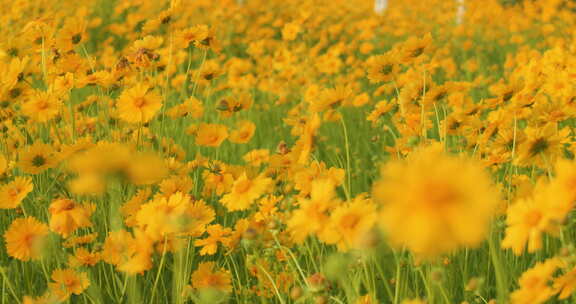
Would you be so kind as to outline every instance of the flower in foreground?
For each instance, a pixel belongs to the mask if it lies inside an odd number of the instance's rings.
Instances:
[[[461,157],[451,156],[441,151],[440,146],[431,146],[414,151],[407,159],[390,162],[381,168],[381,178],[375,185],[373,190],[375,199],[382,204],[382,213],[381,220],[382,226],[392,244],[400,248],[405,246],[416,254],[422,257],[431,257],[450,252],[462,246],[471,247],[478,246],[484,238],[495,208],[499,201],[499,196],[488,175],[479,164],[472,160]]]

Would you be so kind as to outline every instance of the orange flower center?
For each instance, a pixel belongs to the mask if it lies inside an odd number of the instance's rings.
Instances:
[[[37,103],[37,109],[40,110],[44,110],[48,108],[49,107],[49,103],[45,100],[39,100]]]
[[[134,106],[138,108],[141,108],[145,106],[147,102],[145,98],[143,97],[139,97],[134,100]]]
[[[440,182],[430,182],[425,186],[423,190],[426,195],[424,199],[430,207],[435,208],[451,205],[458,199],[459,195],[455,190],[450,187],[450,186]]]
[[[249,180],[241,180],[243,181],[239,181],[236,188],[236,192],[239,193],[245,193],[250,189],[252,182]]]
[[[360,222],[360,217],[355,214],[348,214],[344,216],[343,215],[341,223],[343,228],[350,230],[354,229]]]
[[[526,215],[525,220],[526,224],[530,226],[531,227],[533,227],[537,226],[542,218],[542,214],[537,210],[532,210]]]

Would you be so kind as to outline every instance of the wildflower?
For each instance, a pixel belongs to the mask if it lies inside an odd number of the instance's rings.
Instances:
[[[117,104],[119,113],[120,113],[119,117],[123,120],[130,123],[145,123],[151,120],[162,106],[162,97],[153,91],[150,90],[149,86],[143,84],[139,84],[129,89],[124,91],[118,100]]]
[[[199,118],[203,116],[204,110],[203,104],[197,99],[193,97],[190,97],[180,104],[173,107],[167,111],[167,115],[172,118],[183,117],[188,116],[194,118]]]
[[[159,154],[151,152],[143,152],[133,155],[124,169],[131,182],[136,185],[149,185],[157,183],[166,177],[169,174],[166,162]]]
[[[50,145],[44,144],[40,142],[37,142],[32,145],[25,148],[19,153],[19,167],[26,173],[33,174],[37,174],[41,173],[47,169],[55,167],[59,160],[57,156],[56,152]]]
[[[175,38],[175,45],[181,48],[186,48],[190,45],[203,40],[208,37],[206,27],[201,25],[198,25],[182,30],[176,33]]]
[[[215,254],[218,248],[218,243],[225,245],[227,245],[229,241],[229,236],[232,231],[230,228],[223,228],[220,224],[216,224],[208,226],[207,231],[209,235],[206,239],[199,239],[194,242],[195,247],[203,247],[200,251],[200,255],[211,255]]]
[[[507,225],[504,238],[501,244],[502,248],[510,248],[516,255],[520,255],[524,250],[527,242],[528,252],[534,252],[542,247],[542,236],[544,232],[553,232],[555,229],[554,225],[559,224],[559,220],[554,217],[555,213],[551,209],[551,204],[555,200],[554,196],[558,194],[553,192],[553,188],[541,186],[535,189],[533,195],[520,199],[508,208],[506,221]]]
[[[199,264],[197,269],[192,273],[191,278],[191,284],[194,289],[214,289],[225,292],[230,292],[232,289],[231,280],[231,276],[228,271],[218,270],[214,262],[204,262]]]
[[[231,192],[223,196],[220,201],[229,211],[245,210],[249,208],[255,200],[264,194],[268,186],[272,181],[272,180],[261,175],[255,178],[248,178],[247,174],[243,173],[239,178],[235,180],[232,186]]]
[[[243,160],[250,164],[251,165],[257,167],[269,161],[270,155],[270,153],[268,149],[256,149],[258,150],[253,150],[247,153],[243,156]]]
[[[321,235],[328,226],[329,218],[328,212],[333,206],[337,205],[338,201],[335,196],[335,187],[333,182],[329,179],[317,179],[312,182],[312,187],[310,199],[303,199],[299,201],[299,208],[294,211],[287,223],[287,228],[293,240],[297,243],[301,243],[310,235],[317,233]]]
[[[157,37],[149,35],[141,39],[135,41],[133,45],[130,49],[130,53],[127,57],[131,64],[141,68],[148,68],[158,61],[159,56],[156,52],[160,47],[164,41],[162,37]]]
[[[77,195],[100,195],[104,193],[106,187],[104,178],[101,175],[97,174],[86,173],[81,175],[74,179],[69,182],[68,187],[71,192]]]
[[[385,83],[393,80],[398,73],[400,68],[395,57],[393,53],[388,53],[384,55],[373,56],[368,59],[366,63],[368,67],[367,76],[371,83]]]
[[[571,270],[557,278],[554,279],[553,285],[553,289],[559,292],[558,299],[562,300],[570,297],[576,290],[576,268],[571,269]]]
[[[199,125],[195,133],[195,140],[197,145],[211,147],[217,147],[221,145],[226,138],[228,138],[228,130],[226,126],[219,124],[208,124],[204,123]]]
[[[166,197],[168,197],[178,192],[180,192],[184,194],[188,194],[192,189],[193,183],[192,179],[188,176],[184,176],[182,177],[178,176],[174,176],[169,178],[162,181],[159,186],[162,194]]]
[[[431,48],[432,42],[432,38],[430,34],[428,34],[421,38],[411,37],[406,41],[399,47],[398,56],[399,61],[405,64],[408,64],[419,60],[423,54],[424,54]]]
[[[47,225],[32,217],[14,219],[4,234],[6,248],[8,255],[22,261],[26,261],[39,258],[42,253],[44,237],[45,238],[49,231]]]
[[[519,282],[520,287],[510,295],[511,304],[516,304],[529,303],[533,304],[544,303],[557,292],[550,286],[549,282],[552,281],[552,276],[556,270],[560,267],[561,263],[557,258],[552,258],[540,263],[538,263],[533,267],[522,274],[518,282]]]
[[[250,94],[242,94],[236,97],[229,97],[222,99],[218,102],[217,110],[218,110],[220,115],[225,118],[231,117],[232,115],[241,111],[246,110],[250,108],[254,102]]]
[[[13,181],[7,184],[0,187],[0,209],[10,209],[17,208],[23,200],[33,189],[32,179],[28,177],[16,177]]]
[[[246,143],[253,137],[256,127],[254,123],[250,121],[245,120],[238,123],[238,129],[233,131],[231,134],[229,139],[231,142],[239,144]]]
[[[397,246],[405,246],[420,256],[429,257],[455,250],[461,246],[477,246],[484,238],[490,220],[499,201],[498,194],[492,185],[489,178],[480,165],[471,160],[449,156],[440,151],[438,146],[431,146],[413,152],[408,159],[389,162],[381,168],[381,180],[375,184],[373,191],[375,197],[383,206],[381,223],[391,242]]]
[[[199,74],[198,80],[197,80],[199,84],[203,85],[207,85],[217,78],[222,74],[221,69],[216,61],[212,60],[207,60],[200,68],[198,72]]]
[[[62,106],[62,102],[58,96],[53,93],[49,91],[37,91],[30,99],[30,100],[22,105],[22,113],[30,118],[34,122],[38,122],[42,123],[47,122],[53,119],[60,113]]]
[[[136,217],[138,225],[145,232],[149,238],[155,241],[162,240],[165,236],[191,235],[195,236],[204,232],[205,227],[214,217],[214,212],[202,202],[192,204],[190,196],[179,192],[168,197],[160,196],[152,201],[141,206]]]
[[[301,30],[301,26],[297,23],[296,22],[293,22],[285,24],[282,30],[282,38],[287,41],[291,41],[295,39]]]
[[[333,210],[329,220],[328,226],[320,237],[324,241],[329,244],[336,244],[339,251],[346,251],[352,248],[362,248],[362,244],[367,237],[377,220],[376,207],[369,199],[359,196],[348,204],[340,205]]]
[[[116,266],[118,270],[126,273],[130,275],[137,274],[141,274],[153,267],[151,256],[153,252],[153,242],[142,231],[138,230],[134,231],[134,236],[130,233],[124,230],[120,230],[118,231],[110,232],[105,241],[102,252],[102,260],[108,263]]]
[[[525,166],[530,166],[534,165],[543,168],[549,168],[554,164],[556,160],[563,152],[563,147],[566,142],[567,144],[569,130],[566,128],[558,131],[555,124],[548,124],[542,127],[529,127],[525,130],[526,138],[524,142],[518,148],[518,158],[514,160],[518,165]]]
[[[136,225],[137,221],[136,216],[142,205],[145,201],[149,199],[152,193],[150,188],[143,188],[138,191],[135,195],[120,208],[120,211],[124,218],[125,225],[128,227],[132,227]]]
[[[51,278],[54,282],[48,283],[48,288],[63,301],[67,300],[72,294],[79,295],[83,293],[87,289],[90,284],[87,274],[84,272],[78,272],[73,269],[57,269],[52,272]]]
[[[70,255],[68,259],[68,263],[69,267],[74,268],[85,266],[93,266],[97,264],[101,260],[101,256],[100,252],[91,252],[85,248],[81,247],[75,250],[74,255]]]
[[[68,19],[58,34],[58,38],[56,42],[58,47],[60,51],[64,52],[72,50],[86,39],[86,24],[83,17],[78,18],[72,18]]]
[[[88,244],[94,242],[98,235],[97,233],[92,233],[88,234],[79,236],[74,236],[70,237],[64,242],[63,243],[63,247],[65,248],[69,248],[76,247],[80,245]]]
[[[92,226],[90,218],[95,209],[95,205],[91,204],[80,205],[69,199],[55,199],[50,205],[48,209],[51,216],[50,219],[50,229],[66,238],[69,235],[77,229]]]

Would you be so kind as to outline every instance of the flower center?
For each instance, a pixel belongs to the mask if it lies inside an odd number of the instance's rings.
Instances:
[[[239,181],[238,184],[236,188],[236,192],[239,193],[245,193],[250,189],[251,185],[252,184],[250,180],[241,180],[243,181]]]
[[[145,106],[146,104],[146,99],[142,97],[141,97],[134,99],[134,106],[138,108],[141,108]]]
[[[46,159],[41,155],[36,155],[32,160],[32,165],[35,167],[40,167],[46,164]]]
[[[533,210],[526,215],[525,219],[526,225],[527,223],[530,227],[534,227],[537,226],[542,218],[542,214],[538,211],[537,210]]]

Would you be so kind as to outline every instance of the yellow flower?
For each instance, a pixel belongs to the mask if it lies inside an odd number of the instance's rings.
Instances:
[[[477,247],[484,238],[495,208],[499,201],[498,193],[492,185],[489,177],[480,164],[462,157],[450,156],[442,152],[439,146],[430,146],[413,152],[406,160],[398,160],[388,163],[381,168],[381,180],[374,185],[374,196],[383,206],[381,223],[391,243],[398,247],[405,246],[416,254],[425,257],[431,257],[455,250],[462,246]]]
[[[550,282],[555,271],[561,266],[561,262],[556,258],[551,258],[542,263],[538,263],[532,268],[523,273],[518,281],[520,288],[513,292],[510,297],[510,304],[535,304],[544,303],[555,294],[557,291],[551,287]]]
[[[247,210],[256,199],[263,195],[272,181],[271,179],[261,175],[255,178],[248,178],[247,174],[243,173],[239,178],[235,180],[232,186],[231,192],[223,196],[220,201],[229,211]]]
[[[120,119],[130,123],[145,123],[151,120],[162,106],[162,97],[153,91],[150,90],[149,86],[142,84],[137,84],[137,85],[124,91],[119,98],[117,104]]]
[[[218,270],[214,262],[204,262],[197,266],[199,267],[191,274],[191,284],[194,289],[208,289],[206,288],[214,289],[225,292],[229,292],[232,290],[231,279],[231,274],[227,271]]]
[[[285,24],[282,30],[282,38],[287,41],[291,41],[295,39],[301,30],[301,25],[295,22],[292,22],[290,23]]]
[[[219,124],[209,124],[203,123],[198,126],[194,128],[189,128],[188,133],[195,134],[195,141],[197,145],[211,147],[217,147],[221,145],[228,136],[228,130],[226,126]]]
[[[199,239],[194,242],[195,247],[203,247],[200,251],[200,255],[211,255],[215,254],[218,248],[218,242],[226,246],[230,241],[230,235],[233,231],[229,228],[225,228],[218,224],[210,225],[207,229],[209,236],[204,239]]]
[[[55,151],[50,145],[44,144],[40,142],[36,142],[31,146],[25,147],[19,154],[19,167],[26,173],[33,174],[37,174],[41,173],[47,169],[55,167],[58,162],[58,158]]]
[[[72,294],[79,295],[87,289],[90,284],[87,274],[84,272],[78,272],[73,269],[58,269],[53,271],[51,278],[54,282],[48,284],[49,289],[55,294],[58,295],[61,301],[64,301],[69,298]]]
[[[563,145],[568,142],[569,138],[568,137],[570,131],[566,128],[558,131],[556,124],[550,123],[544,126],[534,127],[529,127],[525,129],[526,140],[518,147],[518,158],[514,160],[516,164],[520,166],[537,166],[541,168],[551,168],[559,157],[563,154]]]
[[[152,193],[151,188],[145,188],[139,190],[135,195],[120,208],[120,213],[123,215],[125,224],[127,227],[131,227],[136,226],[137,222],[137,214],[141,207],[143,203],[149,199]]]
[[[50,229],[66,238],[69,235],[77,229],[92,226],[90,218],[95,209],[95,205],[92,204],[80,205],[69,199],[55,199],[50,205],[48,209],[51,216],[50,219]]]
[[[48,121],[56,117],[59,113],[61,109],[62,105],[62,101],[56,95],[49,91],[37,91],[30,99],[30,100],[22,105],[22,113],[26,116],[30,118],[34,122],[38,122],[43,123]]]
[[[370,200],[363,196],[359,196],[349,203],[336,207],[330,216],[328,225],[319,238],[329,244],[336,244],[339,251],[346,251],[353,248],[362,248],[371,230],[375,224],[377,219],[377,215],[375,206]]]
[[[166,177],[169,172],[165,160],[158,154],[150,152],[140,152],[132,156],[126,167],[126,173],[132,183],[138,185],[148,185],[157,183]]]
[[[86,35],[86,21],[82,16],[77,18],[69,18],[64,25],[58,34],[58,38],[56,42],[56,46],[60,51],[65,52],[71,51],[85,39]]]
[[[200,201],[193,204],[189,195],[178,192],[168,197],[162,196],[158,196],[150,202],[141,206],[136,216],[138,226],[145,232],[150,239],[154,241],[162,241],[164,237],[171,236],[190,235],[197,236],[203,233],[206,225],[214,219],[214,214],[213,210]]]
[[[162,181],[159,185],[160,191],[163,196],[167,197],[167,198],[176,193],[179,192],[186,195],[191,191],[193,187],[193,183],[192,179],[188,176],[174,176],[169,178]]]
[[[150,269],[153,265],[151,256],[153,252],[153,242],[141,230],[134,230],[134,236],[130,233],[124,230],[120,230],[118,231],[110,232],[104,243],[102,254],[102,259],[106,262],[115,265],[117,269],[130,275],[137,274],[141,274]]]
[[[256,127],[254,123],[250,121],[245,120],[238,123],[238,129],[233,131],[230,136],[229,140],[234,143],[240,144],[247,143],[253,136],[255,132]]]
[[[571,270],[557,278],[554,279],[553,288],[559,292],[558,298],[561,300],[566,299],[572,295],[576,289],[576,267]]]
[[[247,153],[243,156],[243,160],[250,164],[251,165],[257,167],[265,163],[269,162],[270,156],[270,151],[267,149],[256,149],[258,150],[253,150]]]
[[[97,174],[86,173],[81,175],[74,179],[69,182],[68,187],[71,192],[77,195],[99,195],[104,193],[106,187],[104,178],[101,175]]]
[[[45,224],[32,217],[14,219],[4,234],[6,248],[8,255],[22,261],[26,261],[39,258],[43,250],[43,242],[45,237],[48,233],[48,226]]]
[[[388,53],[384,55],[380,55],[369,57],[366,63],[367,67],[367,76],[371,83],[384,83],[392,81],[397,75],[400,70],[400,66],[398,65],[398,61],[393,53]]]
[[[407,64],[419,61],[422,56],[431,48],[432,42],[432,37],[429,33],[422,37],[423,38],[412,37],[403,43],[398,47],[398,58],[401,63]]]
[[[28,177],[16,177],[13,181],[7,184],[0,187],[0,209],[10,209],[17,208],[25,197],[33,190],[33,186],[32,179]]]
[[[204,25],[198,25],[179,31],[175,34],[175,45],[180,48],[187,48],[191,43],[195,43],[203,40],[208,37],[208,28]]]
[[[323,230],[328,228],[329,217],[328,212],[332,207],[337,205],[339,201],[336,197],[334,184],[332,180],[327,178],[314,180],[312,183],[310,199],[303,199],[299,201],[299,208],[294,211],[287,223],[287,229],[291,236],[293,241],[297,243],[301,243],[309,236],[313,234],[323,234]]]
[[[199,118],[203,116],[204,112],[204,107],[201,101],[193,97],[190,97],[182,103],[175,106],[171,108],[166,112],[169,117],[174,118],[182,117],[187,116],[194,118]]]
[[[85,266],[93,266],[97,264],[100,260],[101,256],[100,252],[91,252],[85,248],[81,247],[75,250],[74,255],[70,255],[68,259],[68,263],[69,267],[74,268]]]
[[[528,252],[534,252],[542,247],[542,236],[544,232],[555,232],[558,224],[564,219],[559,217],[559,213],[563,217],[566,213],[563,211],[558,212],[557,204],[567,201],[566,197],[560,196],[564,194],[548,184],[538,184],[536,187],[532,196],[525,197],[520,199],[508,208],[506,221],[507,225],[504,238],[501,244],[502,248],[510,248],[517,255],[522,254],[527,242]]]

